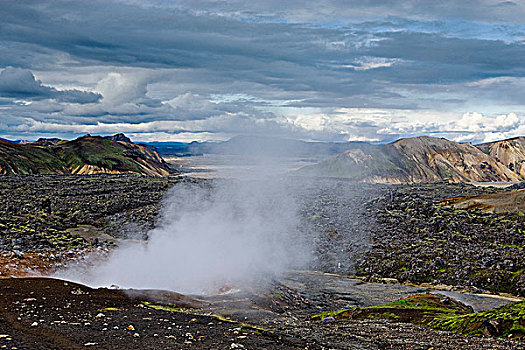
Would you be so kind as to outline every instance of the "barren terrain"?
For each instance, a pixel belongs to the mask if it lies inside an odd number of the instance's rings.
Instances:
[[[306,271],[295,271],[246,289],[226,288],[222,294],[207,296],[183,296],[173,292],[94,289],[68,282],[44,278],[10,278],[46,274],[95,254],[101,257],[125,239],[147,239],[148,230],[157,223],[165,191],[179,179],[126,176],[47,176],[31,177],[5,176],[0,178],[1,197],[5,204],[0,220],[2,235],[1,294],[0,347],[24,349],[73,349],[80,348],[119,349],[212,348],[293,349],[380,349],[389,348],[412,349],[517,349],[525,346],[517,339],[501,339],[501,334],[516,338],[521,333],[491,333],[490,325],[480,325],[481,336],[472,337],[436,330],[392,317],[390,313],[361,318],[310,318],[317,314],[341,309],[350,310],[388,303],[414,294],[427,292],[444,293],[480,312],[518,300],[523,294],[523,216],[517,213],[504,215],[444,207],[435,202],[450,197],[498,192],[502,190],[460,184],[408,185],[366,185],[337,180],[318,180],[305,186],[294,180],[291,185],[302,189],[297,194],[301,207],[304,235],[311,239],[314,255]],[[492,296],[488,293],[506,292],[506,296]],[[479,294],[462,294],[467,291]]]

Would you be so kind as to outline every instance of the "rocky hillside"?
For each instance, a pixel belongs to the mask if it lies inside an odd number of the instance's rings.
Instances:
[[[491,156],[497,161],[503,164],[522,178],[525,178],[525,137],[516,137],[511,139],[482,144],[477,146],[480,149]]]
[[[360,149],[347,151],[313,166],[303,168],[299,171],[304,174],[333,177],[349,178],[357,181],[403,183],[436,182],[442,181],[453,182],[519,181],[525,179],[521,165],[525,157],[520,158],[525,152],[525,144],[515,143],[512,149],[508,148],[504,156],[496,157],[483,145],[479,148],[469,143],[459,143],[440,138],[428,137],[422,137],[402,139],[375,149]],[[495,150],[501,148],[492,146]],[[517,164],[509,167],[510,163]],[[516,153],[515,158],[510,155]]]
[[[44,139],[28,144],[19,144],[0,141],[0,174],[88,174],[109,173],[113,174],[130,173],[157,176],[166,176],[170,173],[163,159],[153,150],[121,138],[124,136],[115,135],[114,139],[87,135],[71,141],[58,141],[54,140],[48,142]]]

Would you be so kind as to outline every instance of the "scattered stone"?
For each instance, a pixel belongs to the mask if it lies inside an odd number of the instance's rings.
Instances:
[[[335,318],[331,316],[323,318],[321,322],[324,323],[330,323],[335,321]]]

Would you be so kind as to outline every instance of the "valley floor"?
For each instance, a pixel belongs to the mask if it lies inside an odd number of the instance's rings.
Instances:
[[[93,253],[103,255],[126,239],[147,239],[147,233],[159,220],[162,200],[170,186],[179,181],[198,181],[189,179],[128,176],[1,176],[0,181],[0,198],[4,204],[0,211],[0,221],[1,279],[0,348],[37,349],[74,349],[78,348],[127,349],[202,348],[335,349],[510,349],[525,348],[520,341],[490,337],[468,337],[385,318],[323,322],[309,318],[317,312],[381,304],[443,285],[459,291],[505,293],[518,297],[525,296],[524,257],[525,237],[524,215],[520,213],[502,215],[440,207],[436,202],[449,197],[497,192],[502,189],[482,188],[462,184],[404,185],[366,185],[331,179],[309,182],[293,181],[304,225],[301,230],[312,243],[315,252],[306,272],[296,272],[272,283],[272,287],[264,292],[253,290],[206,300],[193,297],[134,295],[117,290],[96,290],[59,280],[12,278],[51,272]],[[507,303],[503,299],[469,300],[484,309]],[[421,285],[425,287],[410,287],[400,283]],[[349,275],[360,276],[360,280],[348,279]],[[394,284],[367,283],[375,281]]]

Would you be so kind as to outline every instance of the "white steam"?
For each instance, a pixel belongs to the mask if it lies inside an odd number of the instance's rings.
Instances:
[[[108,259],[81,272],[77,269],[68,271],[65,277],[93,286],[108,286],[115,284],[123,288],[167,289],[185,293],[212,293],[225,286],[239,286],[266,278],[271,278],[285,270],[303,265],[308,261],[308,250],[298,231],[299,221],[297,206],[294,197],[285,181],[279,181],[274,176],[263,180],[219,180],[209,184],[197,184],[189,182],[178,183],[170,191],[164,204],[164,209],[158,227],[150,232],[148,241],[124,245],[116,249]]]

